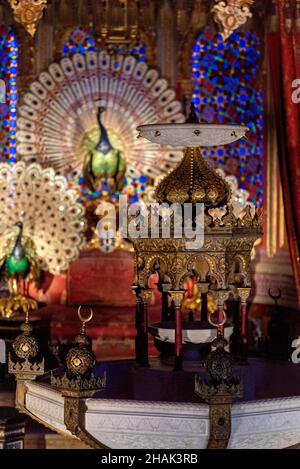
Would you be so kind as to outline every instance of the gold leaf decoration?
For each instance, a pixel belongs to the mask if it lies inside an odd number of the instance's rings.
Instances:
[[[33,37],[36,31],[37,25],[42,16],[43,11],[47,6],[47,0],[9,0],[9,3],[13,11],[14,18],[16,22],[22,24],[26,31]]]
[[[247,19],[253,17],[249,7],[254,3],[254,0],[215,0],[216,4],[212,7],[211,11],[217,24],[221,27],[221,34],[224,41],[227,40],[234,30],[238,29],[239,27],[247,22]]]

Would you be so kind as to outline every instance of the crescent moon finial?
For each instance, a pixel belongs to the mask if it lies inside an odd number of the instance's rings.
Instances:
[[[269,297],[275,301],[279,300],[281,298],[282,294],[281,289],[279,288],[277,288],[278,292],[278,293],[279,294],[275,295],[271,293],[271,288],[269,288],[268,293]]]
[[[90,308],[90,313],[88,317],[86,318],[83,317],[81,311],[82,306],[81,305],[78,307],[78,311],[77,313],[79,318],[82,323],[82,332],[84,335],[85,331],[85,327],[86,323],[88,323],[93,317],[93,313],[94,315],[92,308]]]

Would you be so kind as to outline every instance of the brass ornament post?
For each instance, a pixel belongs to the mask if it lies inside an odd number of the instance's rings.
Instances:
[[[225,350],[227,342],[224,338],[220,337],[212,342],[213,351],[211,351],[205,363],[205,368],[209,376],[209,380],[204,379],[200,376],[196,375],[195,380],[195,393],[202,399],[209,404],[210,434],[207,449],[226,449],[231,435],[231,410],[233,399],[242,396],[243,388],[242,384],[238,378],[234,376],[234,361],[232,355]]]
[[[175,338],[174,342],[175,346],[174,369],[174,371],[181,371],[183,368],[183,354],[182,341],[183,343],[182,336],[182,325],[181,306],[185,291],[169,291],[169,295],[170,295],[175,307]]]
[[[106,386],[106,373],[101,377],[96,377],[93,372],[95,364],[95,357],[92,351],[91,339],[86,335],[85,326],[93,318],[93,312],[90,308],[90,313],[86,318],[82,315],[80,306],[77,313],[80,320],[82,322],[81,331],[75,338],[75,346],[69,350],[66,359],[66,372],[62,375],[51,373],[51,385],[59,390],[64,398],[64,422],[67,428],[72,434],[91,447],[97,449],[107,448],[102,443],[94,439],[94,437],[88,433],[85,427],[85,423],[86,399],[91,397],[98,391],[103,390]]]
[[[27,310],[25,321],[20,328],[22,332],[19,336],[17,336],[13,343],[13,353],[9,353],[8,368],[9,373],[14,374],[16,379],[16,386],[15,407],[21,412],[25,412],[25,401],[27,389],[26,386],[26,381],[32,381],[38,376],[43,375],[45,370],[45,363],[44,358],[40,356],[40,347],[38,339],[32,334],[33,328],[29,321],[29,313]]]
[[[238,353],[239,359],[242,363],[247,363],[248,341],[248,324],[247,305],[247,301],[249,297],[251,292],[251,288],[237,288],[237,293],[240,299],[239,313],[240,335],[239,333],[240,340]]]

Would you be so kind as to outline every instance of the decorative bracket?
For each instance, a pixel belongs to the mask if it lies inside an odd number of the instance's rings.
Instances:
[[[209,354],[205,363],[205,368],[209,375],[209,380],[205,380],[196,375],[195,380],[195,391],[198,396],[209,404],[210,410],[210,435],[207,449],[223,449],[227,448],[231,433],[231,408],[234,397],[241,397],[243,388],[241,381],[233,375],[234,360],[230,353],[226,352],[227,341],[223,338],[219,337],[212,342],[212,348],[216,349]]]

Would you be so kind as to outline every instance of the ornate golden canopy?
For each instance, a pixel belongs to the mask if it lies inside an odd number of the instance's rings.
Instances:
[[[178,166],[163,179],[157,187],[155,196],[158,202],[173,202],[183,203],[187,202],[198,203],[203,203],[208,207],[217,207],[222,206],[228,203],[230,198],[230,188],[226,181],[214,171],[202,156],[200,148],[190,148],[185,151],[184,157]]]

